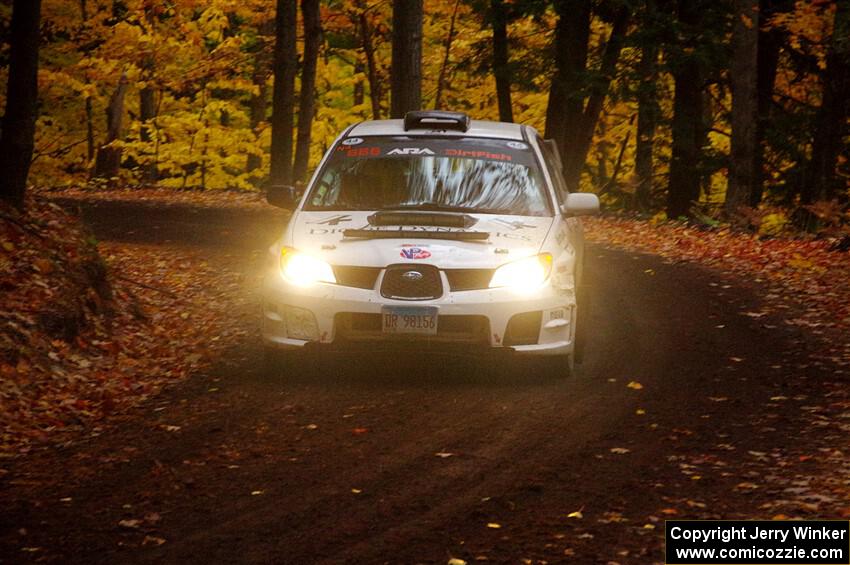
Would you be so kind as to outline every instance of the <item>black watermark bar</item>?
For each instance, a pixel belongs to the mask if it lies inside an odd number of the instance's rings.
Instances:
[[[670,520],[665,522],[666,560],[667,565],[712,565],[717,564],[742,565],[850,565],[850,522],[845,520],[777,521],[728,521]]]

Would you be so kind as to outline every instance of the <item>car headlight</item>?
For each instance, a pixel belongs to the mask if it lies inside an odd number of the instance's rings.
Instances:
[[[309,286],[317,282],[336,283],[332,267],[327,262],[287,247],[282,247],[280,258],[280,272],[285,279],[293,284],[300,286]]]
[[[545,253],[508,263],[497,268],[492,277],[489,288],[508,287],[522,292],[535,290],[545,283],[551,271],[552,263],[552,255]]]

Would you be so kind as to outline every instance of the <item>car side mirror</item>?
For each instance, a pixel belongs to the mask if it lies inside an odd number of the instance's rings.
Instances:
[[[600,210],[600,204],[598,196],[592,193],[569,193],[564,203],[561,207],[561,211],[565,216],[570,217],[590,215],[598,214]]]
[[[289,210],[293,210],[298,205],[298,194],[294,186],[286,185],[281,185],[277,184],[268,186],[266,192],[266,198],[268,203],[277,207]]]

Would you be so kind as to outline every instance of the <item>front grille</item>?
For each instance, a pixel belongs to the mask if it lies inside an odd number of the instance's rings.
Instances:
[[[437,334],[433,336],[417,335],[390,335],[382,333],[381,314],[361,313],[338,313],[335,317],[335,325],[336,335],[345,340],[360,341],[394,339],[401,340],[471,343],[489,344],[489,322],[486,316],[466,315],[438,315]]]
[[[385,272],[381,287],[381,295],[386,298],[405,300],[426,300],[438,298],[443,295],[442,283],[439,270],[435,267],[430,265],[415,265],[403,264],[403,265],[390,265]]]
[[[374,289],[376,281],[381,269],[374,267],[344,266],[334,266],[333,271],[338,285],[366,289]]]
[[[488,288],[495,269],[448,269],[444,271],[447,277],[450,289],[453,291],[461,291],[485,289]]]
[[[542,311],[532,311],[512,316],[508,324],[503,342],[505,346],[531,345],[539,343],[538,342],[542,317]]]

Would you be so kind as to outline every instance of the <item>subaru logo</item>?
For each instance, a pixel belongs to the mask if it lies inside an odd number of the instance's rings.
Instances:
[[[409,281],[418,281],[423,279],[423,273],[416,271],[407,271],[401,276]]]

